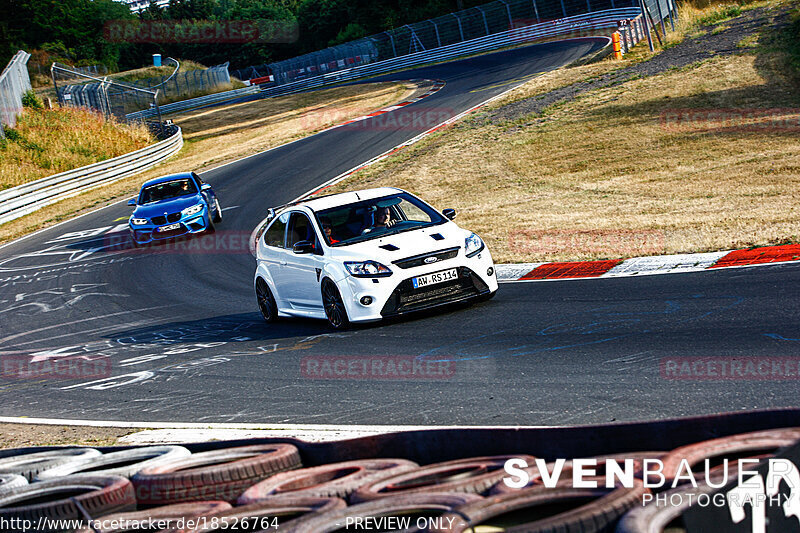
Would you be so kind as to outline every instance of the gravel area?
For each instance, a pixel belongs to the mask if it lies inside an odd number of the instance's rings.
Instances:
[[[101,446],[113,445],[118,438],[139,431],[134,429],[80,426],[68,426],[29,424],[0,423],[0,449],[34,446],[55,445],[78,445]]]
[[[743,52],[737,45],[742,39],[755,34],[765,26],[772,16],[765,7],[746,11],[739,16],[723,23],[727,28],[713,35],[710,30],[695,38],[688,38],[676,45],[664,50],[650,59],[597,77],[587,81],[578,82],[546,93],[514,102],[486,114],[484,120],[493,123],[518,119],[531,114],[539,114],[553,104],[569,101],[586,92],[625,82],[631,79],[658,75],[670,69],[681,68],[706,59]],[[788,15],[784,12],[777,17],[777,23],[785,23]],[[716,26],[706,26],[701,29],[708,30]]]

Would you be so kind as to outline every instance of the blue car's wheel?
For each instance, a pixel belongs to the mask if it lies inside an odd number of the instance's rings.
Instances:
[[[209,207],[211,207],[212,216],[212,220],[214,223],[218,223],[222,221],[222,211],[218,199],[214,196],[213,205]]]

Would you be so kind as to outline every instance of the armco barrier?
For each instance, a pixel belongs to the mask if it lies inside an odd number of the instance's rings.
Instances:
[[[214,104],[253,94],[257,94],[260,90],[257,85],[244,88],[221,92],[159,106],[162,114],[166,114],[198,108],[207,105]],[[124,117],[128,120],[141,120],[148,117],[156,115],[156,111],[151,109],[141,111],[128,114]]]
[[[597,35],[609,36],[621,26],[626,27],[641,14],[640,8],[618,8],[573,16],[514,29],[462,42],[417,52],[386,60],[358,66],[263,89],[256,86],[225,92],[161,106],[161,113],[167,113],[192,109],[259,92],[263,97],[275,97],[385,73],[431,63],[522,44],[558,38]],[[152,109],[126,115],[128,119],[139,119],[156,114]],[[626,45],[631,46],[640,40],[634,35],[626,36]]]
[[[0,224],[10,221],[49,205],[87,190],[110,183],[145,170],[165,160],[180,150],[183,144],[181,128],[173,125],[174,131],[168,138],[142,149],[111,159],[37,180],[20,186],[0,191]]]

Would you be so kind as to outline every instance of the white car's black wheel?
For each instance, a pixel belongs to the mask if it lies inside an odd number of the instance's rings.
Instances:
[[[259,278],[256,284],[256,294],[260,311],[265,321],[269,323],[276,321],[278,317],[277,305],[274,297],[268,285],[262,278]]]
[[[322,285],[322,296],[324,309],[330,325],[336,330],[346,329],[350,324],[345,306],[337,287],[332,281],[326,279]]]

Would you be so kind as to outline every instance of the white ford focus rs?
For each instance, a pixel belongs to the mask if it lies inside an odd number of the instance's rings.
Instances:
[[[440,212],[411,194],[396,188],[378,188],[309,199],[273,209],[251,235],[250,247],[257,260],[254,285],[260,311],[268,323],[282,316],[326,318],[334,329],[346,328],[350,322],[368,322],[458,302],[492,298],[498,287],[492,256],[479,236],[452,223],[456,211],[449,209]]]

